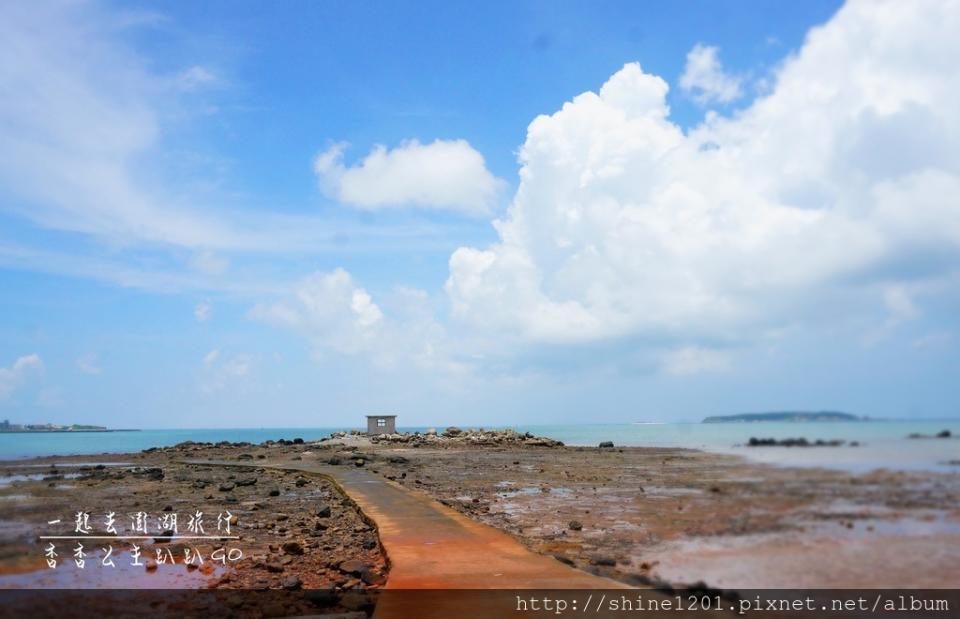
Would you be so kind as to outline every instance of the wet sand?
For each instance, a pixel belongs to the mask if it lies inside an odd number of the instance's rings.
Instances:
[[[535,445],[371,444],[363,439],[319,444],[236,446],[188,445],[135,454],[41,459],[0,465],[0,539],[0,587],[19,587],[46,569],[38,536],[55,517],[71,519],[75,509],[158,512],[168,505],[175,511],[208,510],[213,518],[227,506],[236,517],[245,559],[212,574],[191,570],[190,587],[377,589],[389,573],[375,531],[346,496],[321,478],[255,468],[257,463],[320,462],[362,467],[436,499],[470,517],[505,530],[533,550],[588,571],[629,584],[682,586],[697,583],[727,589],[773,587],[952,587],[960,570],[960,474],[877,471],[859,475],[820,469],[790,469],[750,463],[736,457],[679,449],[630,448],[616,449],[552,447]],[[184,464],[185,459],[238,460],[253,466],[248,472]],[[59,474],[79,474],[76,478],[10,480],[12,475],[50,473],[51,463]],[[122,466],[65,467],[63,463],[108,461]],[[141,577],[147,581],[169,568],[186,573],[185,565],[165,566]],[[318,508],[330,506],[331,515],[317,516]]]
[[[408,461],[405,465],[381,464],[380,472],[483,521],[512,532],[533,549],[593,572],[633,584],[690,585],[700,583],[719,588],[955,587],[960,567],[960,474],[879,471],[858,475],[833,470],[783,468],[751,463],[737,457],[678,449],[625,448],[497,449],[398,450]]]
[[[322,478],[257,468],[258,455],[292,459],[310,456],[304,445],[264,447],[204,447],[205,455],[235,459],[242,453],[252,467],[239,470],[185,464],[177,461],[184,451],[168,450],[108,456],[76,456],[0,463],[0,588],[178,589],[182,588],[364,591],[382,586],[387,568],[375,529],[337,487]],[[59,564],[52,570],[46,565],[45,548],[50,542],[37,536],[74,535],[76,511],[90,512],[91,535],[103,535],[106,512],[116,512],[116,528],[121,535],[133,535],[131,513],[147,512],[150,540],[79,540],[84,546],[86,566],[79,570],[72,555],[77,540],[55,540]],[[178,535],[190,535],[187,519],[198,511],[203,512],[203,533],[216,539],[164,541],[159,520],[165,512],[178,514]],[[216,549],[240,549],[243,557],[236,561],[217,559]],[[314,605],[286,608],[286,612],[316,613]],[[140,566],[130,566],[134,543],[140,547]],[[101,565],[108,545],[112,547],[113,567]],[[155,554],[158,550],[174,562],[158,562]],[[185,564],[185,549],[192,551],[193,562]],[[229,536],[225,530],[228,514],[232,518]]]

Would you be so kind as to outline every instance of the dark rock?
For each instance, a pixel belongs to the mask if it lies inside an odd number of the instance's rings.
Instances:
[[[250,460],[254,459],[254,455],[247,453],[242,453],[237,456],[238,461],[239,460]]]
[[[280,489],[275,487],[269,490],[268,495],[271,497],[275,497],[280,495]]]
[[[369,585],[384,585],[386,581],[385,575],[367,568],[360,575],[362,581]]]
[[[308,484],[309,482],[308,480],[302,477],[296,479],[295,484],[296,487],[302,487]]]
[[[605,556],[596,555],[596,556],[591,557],[591,564],[599,566],[615,566],[617,561],[613,558]]]
[[[302,555],[304,552],[302,545],[298,542],[294,541],[290,541],[282,544],[282,548],[285,553],[292,555]]]
[[[315,513],[316,516],[322,518],[326,518],[331,516],[331,508],[329,505],[325,505],[318,508]]]
[[[789,438],[778,440],[774,438],[764,438],[750,437],[747,446],[752,447],[770,446],[789,447],[838,447],[844,445],[846,441],[838,440],[828,440],[818,439],[812,442],[803,437],[797,438]]]
[[[359,576],[366,570],[370,569],[366,563],[358,560],[347,560],[339,563],[337,567],[341,571],[348,574]]]
[[[151,480],[155,481],[159,481],[164,479],[164,474],[162,468],[149,468],[144,470],[144,474]]]
[[[340,604],[345,608],[352,611],[361,611],[371,615],[374,608],[374,603],[370,597],[359,591],[348,591],[340,598]]]
[[[240,479],[235,482],[236,486],[240,487],[247,486],[251,486],[256,484],[258,480],[255,476],[250,478]]]
[[[570,558],[563,555],[555,554],[554,558],[562,563],[567,564],[565,565],[575,566],[575,562]]]
[[[340,597],[338,593],[333,589],[316,589],[314,590],[307,590],[304,594],[304,599],[319,607],[324,608],[336,605],[339,601]]]
[[[236,484],[231,482],[227,482],[220,485],[218,489],[222,492],[228,492],[232,490],[236,487]]]
[[[577,531],[581,531],[583,528],[583,524],[579,521],[573,520],[569,522],[568,527],[570,530]]]
[[[611,441],[605,441],[600,443],[599,443],[598,447],[602,449],[605,448],[613,448],[615,444]]]
[[[282,587],[287,590],[297,590],[302,587],[302,583],[299,577],[295,575],[291,575],[283,579],[282,583]]]

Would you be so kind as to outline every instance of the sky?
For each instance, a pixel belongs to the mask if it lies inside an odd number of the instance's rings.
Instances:
[[[400,425],[481,425],[698,421],[706,415],[769,410],[839,410],[875,417],[918,419],[960,417],[960,70],[960,2],[929,0],[922,5],[880,0],[788,2],[696,2],[67,2],[5,3],[0,7],[0,418],[19,423],[94,423],[116,427],[327,427],[359,424],[366,413],[395,413]]]

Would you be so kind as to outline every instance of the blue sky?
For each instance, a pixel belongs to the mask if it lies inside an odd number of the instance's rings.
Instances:
[[[776,409],[839,409],[876,417],[957,417],[960,220],[960,112],[943,103],[960,91],[951,26],[959,20],[957,7],[946,1],[919,15],[899,3],[840,2],[584,3],[144,3],[72,2],[4,6],[0,27],[0,419],[149,427],[325,426],[355,423],[365,412],[394,411],[410,425],[699,420],[709,414]]]

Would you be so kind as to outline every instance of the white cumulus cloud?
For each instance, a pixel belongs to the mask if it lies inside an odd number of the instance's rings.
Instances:
[[[391,150],[378,144],[362,161],[353,166],[346,166],[342,163],[346,144],[335,144],[315,158],[314,168],[324,191],[337,201],[363,209],[372,210],[386,208],[409,207],[452,210],[473,215],[489,214],[495,206],[504,183],[487,170],[483,156],[464,140],[437,140],[426,145],[416,140],[408,140]]]
[[[355,283],[351,275],[342,268],[329,272],[316,272],[302,280],[286,297],[273,303],[256,305],[249,313],[252,318],[293,330],[309,340],[317,357],[325,357],[331,353],[363,357],[379,368],[394,368],[411,367],[457,373],[465,371],[466,365],[453,350],[457,345],[437,319],[435,309],[425,291],[398,286],[384,299],[389,312],[374,300],[369,292]]]
[[[960,55],[960,11],[955,1],[925,2],[923,12],[899,2],[851,1],[826,24],[811,31],[801,49],[785,61],[773,77],[770,91],[731,118],[709,113],[702,124],[686,132],[669,119],[666,82],[632,62],[613,75],[598,92],[586,92],[532,122],[520,152],[520,185],[504,218],[495,222],[500,240],[487,248],[460,247],[450,258],[446,287],[455,317],[474,327],[539,342],[595,341],[630,336],[694,347],[666,364],[674,369],[721,365],[720,357],[703,356],[711,342],[767,333],[824,315],[822,307],[875,307],[909,315],[920,311],[907,296],[876,291],[909,289],[913,281],[956,277],[960,246],[960,107],[944,103],[960,99],[960,70],[952,59]]]
[[[0,400],[4,400],[11,396],[16,389],[33,373],[42,372],[44,368],[41,358],[35,353],[17,358],[9,367],[0,367]]]
[[[317,272],[304,279],[296,289],[293,298],[272,304],[261,304],[251,310],[251,317],[277,325],[295,329],[308,334],[315,342],[319,349],[331,349],[340,353],[353,354],[369,349],[375,342],[383,323],[383,314],[366,290],[356,285],[349,273],[339,268],[331,272]]]
[[[251,373],[253,362],[253,356],[246,354],[221,354],[220,349],[212,349],[202,358],[202,371],[200,377],[200,389],[203,393],[210,394],[219,392],[229,387],[241,389],[245,388],[245,382]]]
[[[742,93],[741,85],[743,81],[741,77],[728,73],[724,70],[719,58],[719,51],[717,47],[697,44],[688,52],[684,71],[679,82],[681,89],[703,105],[713,102],[728,103],[741,97]]]
[[[213,307],[211,303],[207,301],[203,301],[196,305],[193,312],[195,319],[199,322],[205,322],[211,318],[213,314]]]
[[[102,373],[102,369],[99,364],[98,359],[96,354],[91,353],[83,355],[76,360],[76,366],[83,373],[91,375],[98,375]]]

